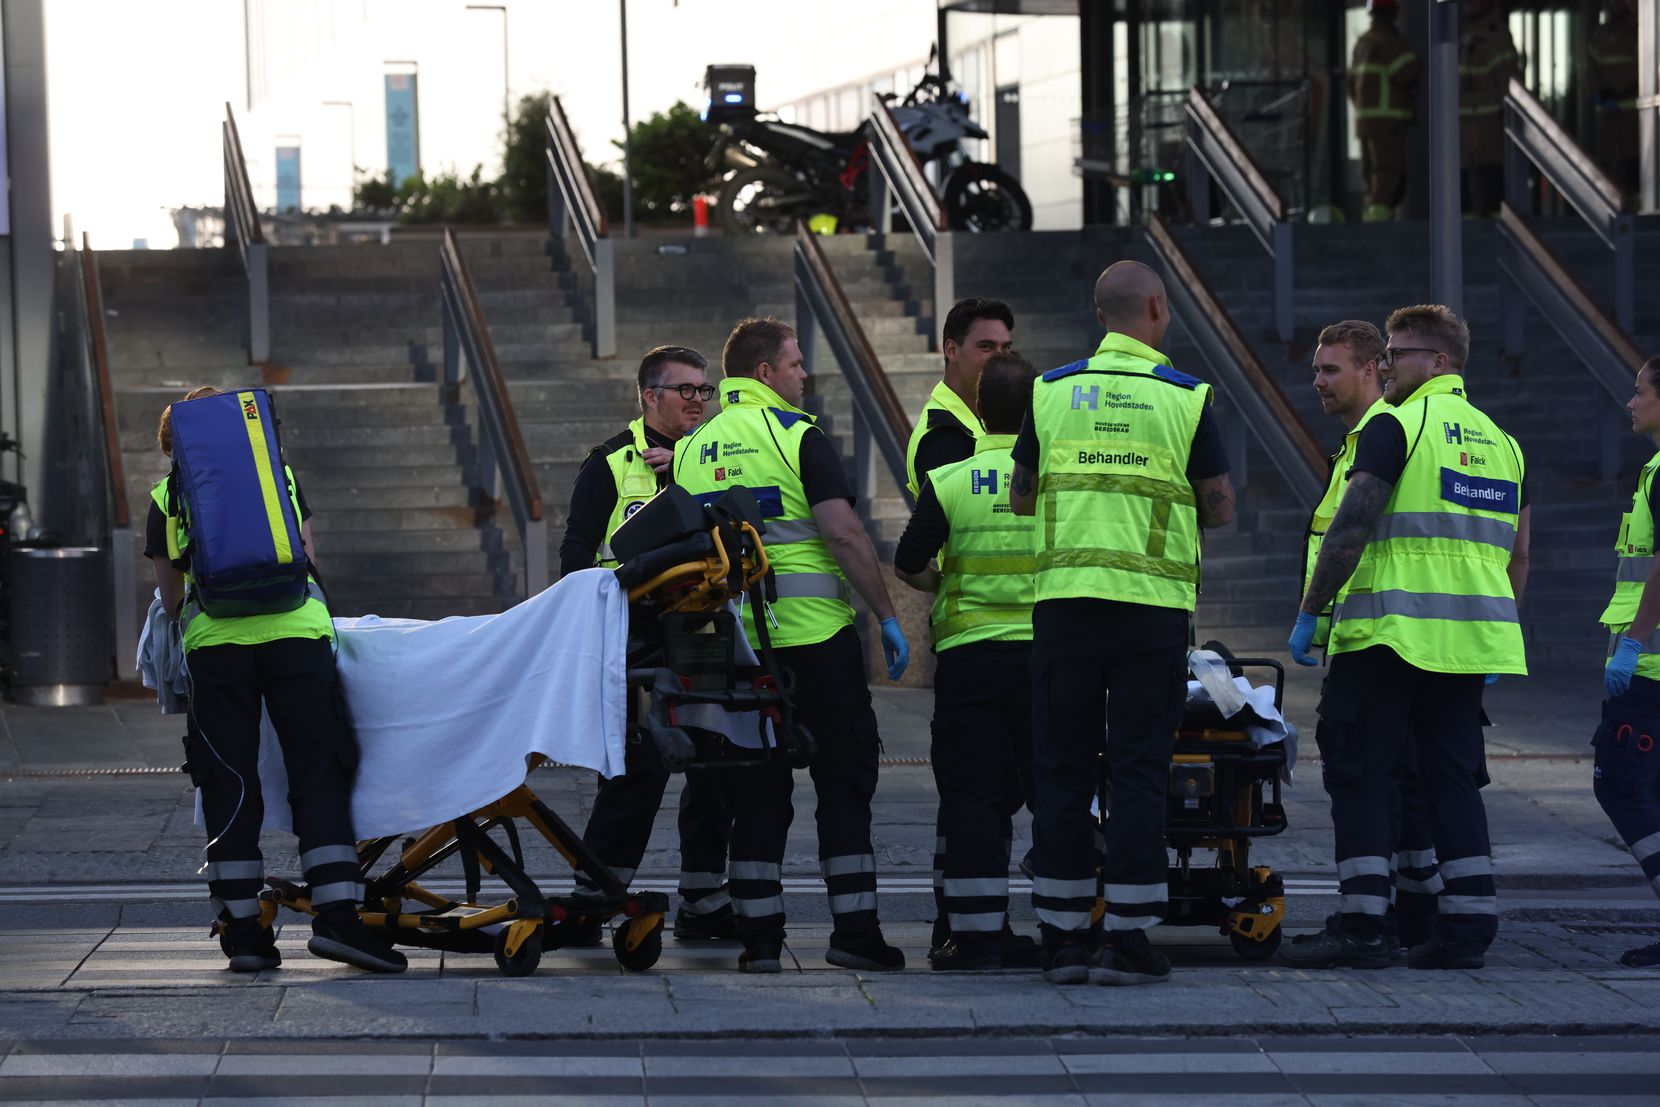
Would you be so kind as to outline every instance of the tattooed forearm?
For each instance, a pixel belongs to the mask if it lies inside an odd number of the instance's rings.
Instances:
[[[1301,609],[1308,614],[1319,615],[1327,609],[1338,591],[1354,572],[1377,521],[1389,499],[1393,485],[1370,473],[1358,472],[1350,479],[1337,513],[1323,541]]]
[[[1017,515],[1027,516],[1035,514],[1037,477],[1034,471],[1016,461],[1011,475],[1009,500],[1012,512]]]
[[[1028,496],[1033,493],[1035,486],[1035,475],[1024,465],[1016,464],[1011,479],[1011,487],[1014,492],[1022,496]]]

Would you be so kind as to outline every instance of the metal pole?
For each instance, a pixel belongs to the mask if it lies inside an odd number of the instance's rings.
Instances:
[[[511,145],[512,140],[510,130],[511,124],[509,67],[509,15],[507,7],[503,5],[501,9],[503,24],[503,108],[504,130],[504,159],[505,157],[505,146]]]
[[[1430,5],[1429,87],[1430,165],[1431,299],[1462,315],[1463,277],[1459,174],[1460,160],[1458,55],[1459,43],[1459,5],[1451,0],[1434,0]]]
[[[621,44],[623,130],[623,184],[624,238],[634,237],[634,218],[631,161],[631,126],[629,101],[627,22],[627,0],[619,0]]]
[[[1660,64],[1660,0],[1638,0],[1639,29],[1638,34],[1638,103],[1641,212],[1650,214],[1660,210],[1660,116],[1660,82],[1657,78],[1657,68]]]

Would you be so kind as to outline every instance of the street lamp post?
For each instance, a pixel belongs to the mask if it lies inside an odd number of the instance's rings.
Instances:
[[[508,10],[506,4],[466,4],[466,11],[499,11],[502,19],[503,63],[503,96],[504,148],[511,141],[507,132],[511,124],[510,104]]]
[[[624,238],[634,237],[634,220],[631,165],[631,131],[629,98],[627,26],[627,0],[619,0],[620,15],[623,127],[623,159],[624,165],[623,184]]]
[[[348,188],[355,188],[355,175],[356,171],[355,154],[355,102],[344,100],[324,100],[321,105],[325,107],[345,107],[348,112],[348,141],[349,145],[348,156]]]

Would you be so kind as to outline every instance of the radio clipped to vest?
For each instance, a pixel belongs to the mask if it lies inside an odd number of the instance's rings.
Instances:
[[[203,612],[215,618],[282,613],[300,608],[308,596],[308,564],[301,537],[299,512],[283,457],[272,398],[261,388],[174,402],[171,411],[173,469],[168,480],[168,516],[179,523],[178,549],[188,555],[191,595]]]

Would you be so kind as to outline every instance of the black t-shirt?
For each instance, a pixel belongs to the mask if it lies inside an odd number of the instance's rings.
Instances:
[[[856,497],[840,457],[824,432],[815,426],[807,431],[802,438],[798,457],[799,471],[805,496],[810,506],[838,498],[845,499],[851,504],[856,503]]]
[[[147,558],[167,557],[166,524],[166,515],[151,497],[146,524],[146,536],[143,556]],[[300,508],[301,522],[313,516],[296,478],[295,485],[295,496]]]
[[[1399,483],[1408,459],[1408,448],[1405,428],[1397,418],[1372,418],[1363,429],[1356,444],[1355,457],[1346,480],[1355,472],[1365,472],[1375,475],[1392,486]],[[1529,506],[1529,492],[1525,471],[1519,492],[1519,505],[1524,508]]]
[[[573,484],[567,525],[559,549],[559,577],[594,566],[597,552],[607,538],[606,527],[617,504],[617,489],[606,456],[620,449],[632,448],[632,432],[626,428],[594,449],[583,463]],[[646,424],[643,432],[648,445],[672,449],[674,442]],[[659,490],[667,483],[667,474],[657,474],[657,486]]]
[[[929,411],[930,425],[918,443],[914,460],[919,488],[926,488],[929,474],[934,469],[974,456],[975,438],[950,412]]]
[[[894,555],[894,566],[906,574],[921,573],[949,538],[949,523],[932,485],[929,481],[922,485],[915,509],[900,539]]]
[[[1190,449],[1186,470],[1186,477],[1190,483],[1221,476],[1230,472],[1226,446],[1208,403],[1201,412]],[[1039,468],[1039,447],[1030,409],[1028,409],[1012,452],[1013,461],[1035,473]]]

